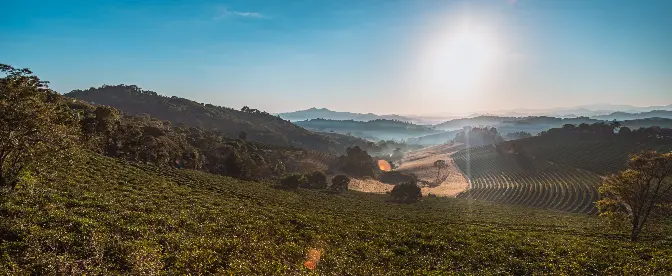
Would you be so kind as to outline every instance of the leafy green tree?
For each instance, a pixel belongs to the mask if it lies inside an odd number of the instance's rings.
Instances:
[[[306,177],[304,175],[300,174],[291,174],[281,179],[280,183],[282,187],[289,189],[296,189],[302,186],[306,185],[307,181]]]
[[[393,198],[401,202],[405,202],[410,203],[418,201],[422,197],[421,190],[415,183],[411,182],[406,182],[395,186],[390,193]]]
[[[347,191],[348,189],[349,184],[351,180],[345,175],[336,175],[332,180],[331,190],[335,192],[337,192],[342,193]]]
[[[60,101],[60,96],[48,88],[47,82],[41,80],[28,69],[18,69],[0,63],[0,70],[4,75],[0,80],[0,188],[12,190],[16,187],[22,174],[28,171],[36,170],[50,162],[53,158],[65,153],[67,149],[73,146],[76,137],[75,118],[64,101]]]
[[[347,148],[345,157],[344,158],[344,163],[342,168],[344,172],[354,175],[359,176],[374,176],[377,169],[373,159],[367,152],[363,150],[358,146],[356,146]]]
[[[661,154],[654,151],[648,151],[632,155],[625,170],[607,177],[599,188],[600,199],[597,203],[600,212],[600,216],[605,217],[616,223],[628,222],[631,227],[631,240],[636,241],[648,222],[664,218],[672,209],[672,153],[665,153]]]
[[[327,177],[325,173],[321,171],[314,171],[306,176],[306,180],[307,180],[304,186],[302,186],[303,188],[316,189],[323,189],[327,187]]]

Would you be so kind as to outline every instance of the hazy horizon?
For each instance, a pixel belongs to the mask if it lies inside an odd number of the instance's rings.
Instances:
[[[69,1],[65,3],[45,1],[18,1],[5,4],[8,12],[1,22],[3,62],[13,66],[30,68],[59,92],[123,83],[132,84],[167,95],[236,108],[246,105],[273,113],[290,112],[314,107],[361,113],[433,116],[440,114],[492,113],[519,109],[554,109],[603,103],[639,106],[659,106],[672,104],[672,35],[667,28],[672,25],[672,1],[550,1],[528,0],[431,1],[183,1],[169,2]]]

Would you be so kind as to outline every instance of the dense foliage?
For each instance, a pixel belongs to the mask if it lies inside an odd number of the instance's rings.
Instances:
[[[30,178],[32,174],[38,173],[49,165],[53,165],[53,159],[67,153],[68,149],[73,146],[76,136],[75,119],[72,112],[63,103],[55,92],[49,89],[46,82],[39,79],[28,69],[18,69],[0,63],[0,73],[4,74],[0,81],[0,197],[7,191],[13,190],[22,178]]]
[[[630,224],[631,234],[631,240],[636,241],[644,228],[651,221],[658,221],[665,218],[672,213],[672,153],[659,153],[652,151],[632,155],[628,163],[627,169],[616,174],[612,174],[604,180],[599,190],[601,199],[597,202],[601,216],[606,217],[615,222],[624,222]]]
[[[421,190],[416,183],[412,182],[406,182],[397,185],[393,188],[390,194],[394,199],[400,202],[411,203],[416,202],[422,198]]]
[[[474,128],[468,127],[461,132],[457,133],[455,137],[452,141],[457,143],[461,143],[465,144],[469,147],[475,147],[485,145],[502,143],[503,139],[495,127],[490,128],[486,127],[481,128],[477,127]]]
[[[200,127],[206,130],[214,131],[231,138],[238,137],[244,130],[246,139],[274,145],[297,147],[329,153],[339,153],[353,145],[348,139],[341,136],[329,137],[309,131],[290,122],[262,111],[245,106],[240,110],[195,102],[184,98],[163,96],[153,91],[144,90],[134,85],[125,85],[104,85],[98,88],[92,88],[85,90],[75,90],[66,94],[66,96],[97,104],[108,105],[116,108],[130,115],[148,114],[157,119],[169,121],[174,125],[179,126]]]

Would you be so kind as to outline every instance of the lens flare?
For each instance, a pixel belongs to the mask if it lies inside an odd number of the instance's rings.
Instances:
[[[385,160],[378,160],[377,162],[380,170],[382,171],[386,171],[387,172],[392,170],[391,166],[389,162]]]

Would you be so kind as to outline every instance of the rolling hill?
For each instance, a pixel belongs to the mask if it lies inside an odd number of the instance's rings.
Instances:
[[[412,118],[393,114],[389,115],[379,115],[371,113],[356,113],[350,112],[334,111],[324,108],[311,108],[309,109],[276,114],[281,118],[292,121],[302,121],[316,119],[341,120],[369,121],[382,119],[387,120],[412,121]]]
[[[202,128],[217,131],[228,137],[237,138],[242,131],[246,132],[249,140],[276,145],[297,147],[331,153],[343,152],[346,147],[352,146],[352,139],[344,137],[333,137],[329,138],[307,130],[273,115],[255,109],[245,108],[241,111],[230,108],[195,102],[187,99],[163,96],[151,91],[145,91],[134,85],[119,85],[113,86],[105,85],[99,88],[92,88],[85,90],[74,90],[64,96],[82,100],[92,103],[111,106],[131,115],[148,114],[157,119],[170,121],[175,125],[183,125]],[[358,141],[363,146],[367,141]]]
[[[351,192],[341,195],[309,190],[287,191],[276,189],[266,183],[247,182],[195,171],[137,164],[84,152],[76,158],[56,168],[51,177],[20,189],[0,203],[0,274],[238,274],[243,275],[276,274],[397,275],[454,273],[463,274],[612,274],[648,275],[672,273],[669,242],[652,241],[647,235],[634,248],[625,233],[606,231],[597,217],[493,204],[462,199],[428,198],[416,204],[400,204],[387,201],[389,196]],[[319,260],[312,272],[304,266],[308,252],[318,252]]]
[[[452,157],[471,182],[468,190],[462,193],[457,197],[490,201],[499,203],[516,204],[533,207],[554,209],[571,212],[593,214],[597,212],[594,202],[598,199],[596,186],[600,183],[601,179],[599,175],[587,171],[526,156],[522,154],[514,154],[506,152],[499,152],[492,146],[484,146],[462,150],[456,153]]]
[[[647,150],[655,150],[661,152],[672,151],[672,130],[655,127],[638,129],[630,132],[623,131],[615,134],[613,126],[601,123],[579,127],[567,127],[552,129],[538,136],[505,142],[496,146],[490,145],[466,149],[455,153],[452,157],[470,181],[470,189],[462,193],[458,197],[536,207],[591,214],[596,212],[594,202],[598,199],[596,188],[604,176],[625,169],[629,154]]]
[[[394,120],[380,119],[363,122],[364,121],[346,120],[312,119],[313,120],[299,121],[294,123],[304,128],[317,131],[341,133],[359,137],[371,140],[396,140],[420,136],[442,132],[431,127],[424,126],[402,121]]]

